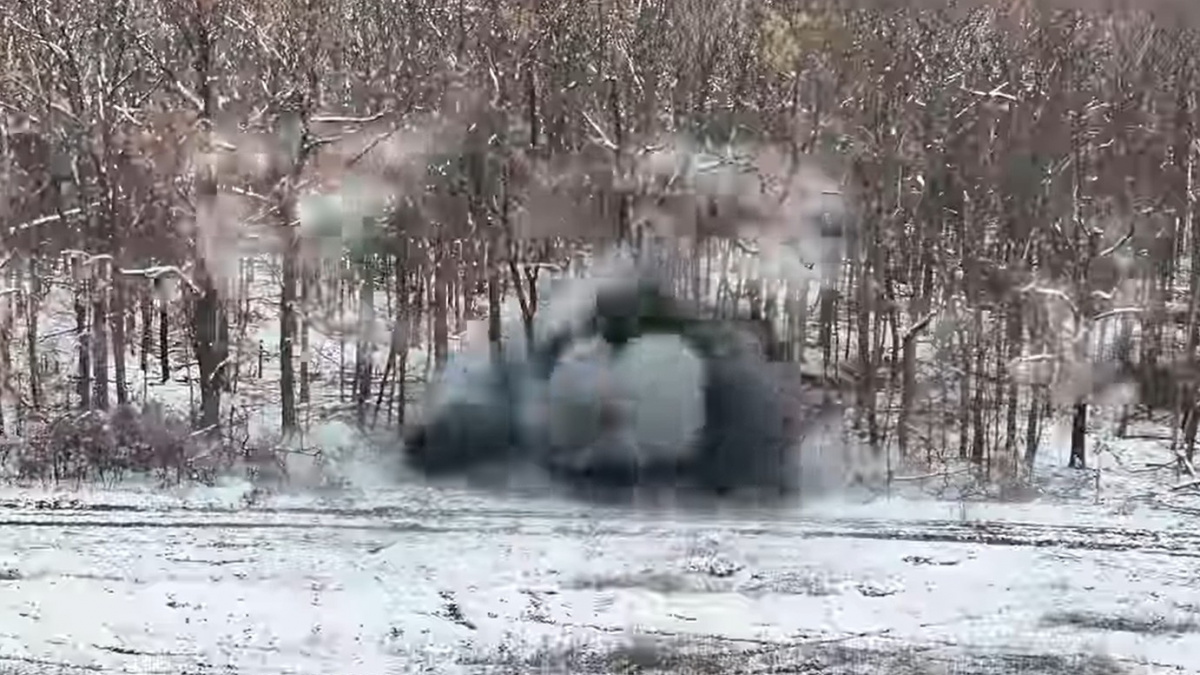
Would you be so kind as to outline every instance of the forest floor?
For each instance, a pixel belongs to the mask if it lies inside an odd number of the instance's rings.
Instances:
[[[1057,426],[1043,445],[1025,501],[1006,503],[962,496],[960,471],[895,483],[888,494],[828,496],[785,508],[698,512],[589,506],[543,492],[487,493],[405,479],[386,443],[369,444],[346,425],[323,419],[339,402],[328,373],[339,348],[318,336],[313,341],[322,374],[305,444],[324,449],[331,462],[321,467],[293,464],[291,483],[270,489],[232,478],[214,487],[109,486],[0,486],[0,675],[100,673],[225,675],[427,673],[676,673],[1051,674],[1200,673],[1200,497],[1166,466],[1170,456],[1161,425],[1134,425],[1134,438],[1112,439],[1100,411],[1089,439],[1094,470],[1065,470],[1068,435]],[[268,429],[277,424],[277,371],[268,354],[264,378],[243,381],[239,402],[254,412],[249,424]],[[182,408],[190,402],[187,383],[143,384],[134,373],[133,390]],[[67,341],[71,326],[69,298],[63,298],[50,325]],[[255,333],[271,351],[279,335],[265,318]],[[64,341],[56,350],[68,364],[72,345]],[[264,313],[275,302],[263,294]]]

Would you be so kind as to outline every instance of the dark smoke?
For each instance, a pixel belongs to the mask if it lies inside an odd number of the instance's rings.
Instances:
[[[652,267],[615,253],[596,266],[594,276],[562,280],[536,321],[533,339],[529,345],[510,345],[501,355],[470,351],[456,356],[433,385],[422,422],[411,431],[404,453],[410,467],[429,477],[456,477],[493,488],[557,487],[579,498],[608,501],[669,496],[672,503],[705,502],[715,497],[772,501],[838,488],[845,477],[845,458],[828,432],[838,423],[840,410],[819,387],[805,384],[790,364],[768,362],[759,339],[737,323],[707,319],[705,312],[670,295]]]

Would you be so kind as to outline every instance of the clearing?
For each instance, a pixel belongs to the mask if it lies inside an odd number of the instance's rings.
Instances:
[[[1190,526],[1189,497],[1131,470],[1106,469],[1099,498],[1093,491],[1094,473],[1039,467],[1043,496],[1024,505],[883,497],[862,505],[830,500],[782,511],[652,512],[577,504],[543,495],[499,495],[384,481],[378,465],[338,490],[261,493],[238,484],[165,493],[148,488],[64,491],[6,488],[0,496],[0,673],[316,674],[433,673],[1200,673],[1200,533]],[[1043,462],[1061,461],[1047,450]]]

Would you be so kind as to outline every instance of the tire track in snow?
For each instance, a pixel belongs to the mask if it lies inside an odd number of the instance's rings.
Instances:
[[[1200,558],[1200,533],[1149,528],[1000,521],[910,520],[855,518],[834,519],[800,518],[783,514],[770,518],[647,518],[618,514],[584,519],[570,509],[563,512],[518,509],[466,508],[439,509],[420,506],[394,506],[357,509],[308,507],[239,509],[203,507],[157,508],[118,506],[39,509],[0,503],[0,527],[152,529],[236,529],[353,530],[395,533],[498,534],[575,537],[649,537],[715,531],[732,536],[808,539],[841,538],[1112,551],[1129,551]]]
[[[1200,556],[1200,536],[1161,528],[941,519],[819,518],[768,510],[749,516],[636,512],[602,508],[492,502],[457,503],[452,495],[434,508],[421,502],[368,508],[155,506],[44,504],[44,508],[13,502],[0,506],[0,523],[20,541],[23,533],[72,550],[70,566],[88,569],[111,549],[139,550],[147,541],[162,541],[139,557],[154,561],[149,573],[132,573],[117,590],[140,597],[151,594],[156,583],[203,586],[206,594],[245,593],[277,599],[308,595],[311,578],[333,584],[332,590],[322,590],[323,602],[337,602],[338,587],[388,569],[396,588],[373,597],[414,615],[429,608],[395,589],[432,584],[421,580],[420,566],[451,558],[500,554],[508,546],[501,534],[528,538],[531,550],[554,549],[553,539],[562,539],[564,547],[575,548],[596,537],[623,537],[659,550],[664,539],[711,533],[733,548],[758,540],[780,540],[781,546],[770,543],[758,565],[767,574],[797,566],[785,541],[823,538],[968,544],[1000,547],[1055,548],[1134,553],[1133,558],[1117,557],[1132,569],[1147,562],[1137,554]],[[1144,663],[1122,656],[1107,662],[1072,661],[1074,654],[1019,654],[971,644],[969,636],[936,645],[910,636],[872,630],[868,636],[851,640],[837,633],[764,645],[773,654],[762,663],[737,649],[736,638],[713,634],[713,646],[723,644],[728,653],[717,672],[758,673],[777,666],[824,675],[864,675],[877,672],[916,673],[940,669],[979,674],[1086,672],[1108,673],[1185,672],[1169,664],[1146,672]],[[365,568],[326,567],[327,551],[358,549],[361,539],[386,540],[408,531],[433,535],[413,538],[414,549],[396,550],[389,556],[350,555]],[[179,666],[176,672],[282,675],[286,668],[252,662],[256,643],[244,637],[230,649],[240,655],[236,669]],[[90,672],[154,672],[143,657],[106,653],[99,643],[84,651],[99,663]],[[511,558],[479,571],[480,579],[524,569],[549,587],[559,588],[558,577],[510,552]],[[904,565],[909,580],[899,592],[920,597],[928,566]],[[225,615],[183,603],[170,612],[193,613],[196,622],[226,620]],[[80,578],[65,583],[64,595],[91,588],[98,598],[109,581],[89,582]],[[57,645],[20,634],[21,642],[42,646],[27,659],[56,656]],[[45,660],[51,672],[72,673],[88,667],[65,656],[63,661]],[[198,555],[236,542],[242,544],[233,560]],[[609,675],[625,667],[605,661],[595,669],[577,668],[581,674]],[[46,590],[63,581],[31,574],[24,582]],[[509,583],[491,580],[479,592],[500,597]],[[263,601],[247,612],[264,617],[280,614]],[[644,593],[640,588],[596,591],[633,598]],[[850,593],[837,602],[864,605],[877,601]],[[328,662],[308,656],[312,673],[328,672]],[[1115,573],[1101,590],[1124,595]],[[973,572],[980,584],[996,576],[982,565]],[[180,655],[179,663],[209,659],[199,651]],[[479,668],[431,672],[494,673],[495,665]],[[696,673],[713,664],[711,652],[694,663]],[[466,608],[474,619],[488,620],[480,605]],[[271,547],[262,544],[279,537],[303,540]],[[685,670],[693,664],[683,656],[667,654]],[[682,623],[675,641],[695,638]],[[1026,553],[994,550],[1004,561]],[[292,646],[272,658],[298,658]],[[659,560],[657,554],[633,556],[639,563]],[[469,606],[468,586],[453,586]],[[423,619],[404,616],[405,625],[424,626]],[[621,563],[613,561],[603,569],[622,573]],[[46,672],[46,666],[31,667],[21,675]],[[246,569],[257,569],[261,574],[239,579]],[[297,568],[279,566],[284,559],[294,559]],[[144,654],[162,646],[146,643]],[[371,624],[373,632],[382,631],[385,624]],[[219,530],[238,531],[224,539]],[[444,542],[460,542],[443,552]],[[76,536],[86,532],[87,547]]]

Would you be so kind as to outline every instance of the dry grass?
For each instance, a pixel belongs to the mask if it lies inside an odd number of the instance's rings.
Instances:
[[[0,475],[20,485],[38,484],[51,485],[97,483],[110,486],[131,478],[151,478],[164,487],[192,483],[211,485],[221,476],[240,470],[254,483],[267,479],[286,480],[286,450],[269,439],[252,439],[249,434],[223,434],[216,437],[192,431],[192,425],[186,417],[158,406],[148,406],[142,409],[126,405],[111,411],[96,410],[80,413],[67,413],[39,426],[24,439],[10,439],[0,450]]]

